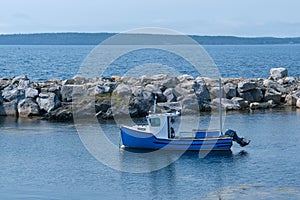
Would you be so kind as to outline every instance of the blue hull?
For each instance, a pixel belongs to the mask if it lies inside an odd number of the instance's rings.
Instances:
[[[205,151],[229,151],[232,145],[232,138],[228,137],[220,138],[212,138],[190,139],[160,139],[156,138],[153,134],[135,130],[125,127],[121,127],[121,134],[122,140],[124,147],[130,148],[149,149],[177,150],[200,151],[198,150]]]

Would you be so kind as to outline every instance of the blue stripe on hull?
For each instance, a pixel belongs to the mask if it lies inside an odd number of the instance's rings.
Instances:
[[[163,148],[166,150],[203,150],[207,151],[212,150],[230,150],[232,143],[232,139],[228,138],[205,139],[184,140],[174,139],[157,139],[154,135],[147,133],[139,132],[128,128],[122,127],[121,130],[122,142],[125,147],[133,148],[150,149],[159,149]]]

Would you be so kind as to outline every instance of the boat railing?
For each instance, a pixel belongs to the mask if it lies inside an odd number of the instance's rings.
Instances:
[[[218,137],[220,135],[220,131],[216,129],[207,130],[199,129],[194,129],[191,131],[182,131],[178,133],[178,137],[183,138],[199,138],[214,137]]]

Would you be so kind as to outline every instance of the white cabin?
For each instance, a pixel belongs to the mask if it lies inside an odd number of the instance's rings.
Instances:
[[[168,139],[173,138],[175,137],[174,126],[173,128],[174,120],[173,118],[179,116],[179,112],[176,113],[172,113],[156,114],[152,114],[147,116],[148,128],[149,131],[158,138],[163,139]]]

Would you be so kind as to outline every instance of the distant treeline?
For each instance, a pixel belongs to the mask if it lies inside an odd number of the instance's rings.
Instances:
[[[0,35],[0,45],[96,45],[108,38],[116,34],[114,33],[41,33],[37,34],[6,34]],[[192,35],[190,37],[197,41],[199,44],[206,45],[242,45],[273,44],[300,44],[300,37],[288,38],[261,37],[255,37],[251,38],[247,37],[221,36],[200,36]],[[176,36],[168,36],[166,43],[170,42],[172,44],[177,40]],[[148,41],[150,42],[153,37],[157,38],[161,36],[157,35],[151,35],[151,37],[145,37],[145,35],[136,35],[137,38],[141,36],[147,38],[146,42]],[[167,38],[163,36],[161,40],[162,42]]]

